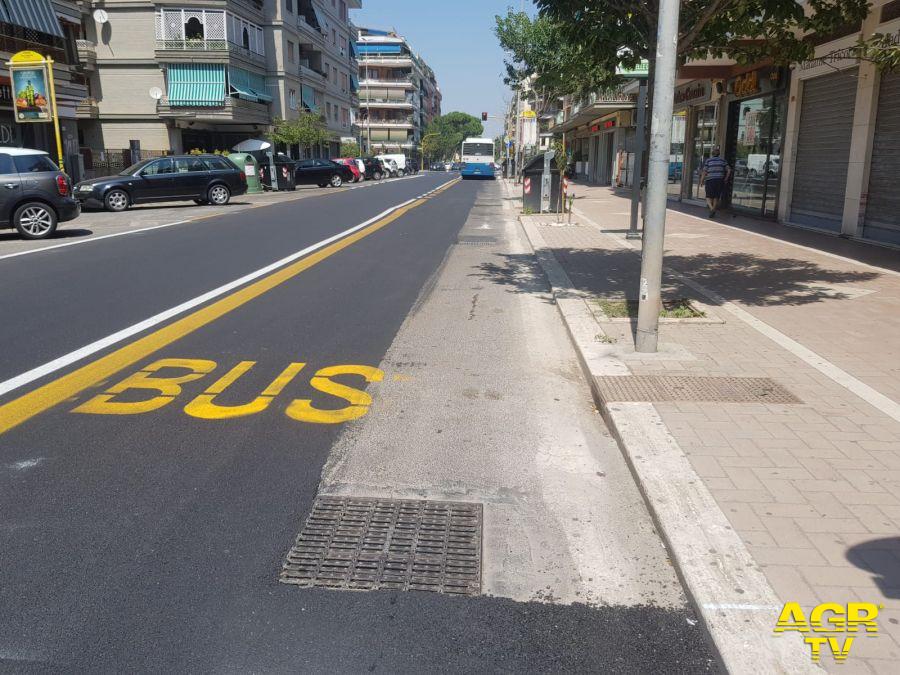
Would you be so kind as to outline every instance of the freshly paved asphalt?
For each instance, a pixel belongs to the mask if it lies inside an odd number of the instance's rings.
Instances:
[[[543,671],[693,672],[713,667],[702,633],[688,611],[643,607],[558,606],[486,597],[467,599],[422,593],[303,590],[276,582],[278,571],[314,499],[321,471],[341,426],[301,424],[283,415],[287,400],[304,395],[327,406],[309,387],[309,378],[318,368],[338,364],[378,365],[430,277],[436,271],[475,201],[479,183],[460,183],[337,254],[67,402],[0,436],[0,670],[79,672],[165,671],[318,672]],[[448,180],[448,175],[433,175],[374,189],[311,198],[156,231],[0,261],[0,338],[4,345],[0,380],[11,377],[342,231]],[[219,364],[213,375],[187,385],[173,403],[151,413],[125,416],[74,414],[70,410],[157,358],[208,359]],[[258,364],[225,393],[222,404],[247,402],[291,362],[308,363],[290,389],[261,414],[216,422],[188,417],[182,407],[216,378],[244,359]],[[55,376],[0,398],[1,405]]]

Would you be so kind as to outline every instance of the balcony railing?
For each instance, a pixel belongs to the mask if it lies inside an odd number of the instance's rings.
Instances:
[[[360,126],[391,126],[412,128],[414,121],[414,117],[410,114],[409,116],[392,118],[387,117],[379,118],[364,118],[360,119]]]
[[[92,67],[96,65],[96,43],[83,39],[76,39],[76,47],[79,60],[82,65],[86,67]]]
[[[164,50],[206,51],[229,50],[260,56],[265,56],[263,32],[261,27],[238,16],[222,10],[180,9],[162,9],[156,13],[156,31],[157,49]]]

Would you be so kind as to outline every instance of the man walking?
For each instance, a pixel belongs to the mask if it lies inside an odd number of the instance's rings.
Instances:
[[[715,217],[727,182],[731,174],[731,168],[725,160],[721,158],[719,148],[713,148],[711,156],[704,163],[701,172],[700,180],[705,186],[705,191],[710,217]]]

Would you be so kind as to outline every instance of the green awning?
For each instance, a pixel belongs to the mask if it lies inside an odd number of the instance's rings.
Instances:
[[[35,30],[39,32],[61,38],[65,37],[50,0],[14,0],[10,2],[0,2],[0,21]]]
[[[314,89],[307,85],[301,85],[301,101],[304,107],[305,107],[311,112],[318,112],[319,108],[316,102]]]
[[[168,91],[169,106],[224,106],[225,94],[225,64],[196,63],[174,64],[167,65]]]
[[[272,97],[266,93],[265,77],[264,75],[233,66],[229,66],[229,90],[230,95],[253,101],[266,103],[271,102]]]
[[[359,92],[359,81],[357,76],[353,74],[350,75],[351,87],[351,91],[355,92]]]

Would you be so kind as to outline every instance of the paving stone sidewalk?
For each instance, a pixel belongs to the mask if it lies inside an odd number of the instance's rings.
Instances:
[[[610,188],[575,186],[577,226],[558,226],[545,217],[538,230],[592,310],[607,341],[613,343],[633,375],[709,376],[770,378],[801,399],[799,404],[695,402],[655,402],[657,411],[782,601],[798,601],[808,609],[822,602],[862,601],[883,604],[878,637],[857,637],[849,660],[839,665],[823,657],[823,667],[847,673],[895,673],[900,657],[900,352],[900,253],[725,213],[710,221],[702,208],[674,204],[667,220],[664,300],[690,299],[705,315],[701,321],[663,322],[659,333],[663,356],[644,357],[633,352],[633,321],[608,319],[596,299],[636,299],[639,282],[639,242],[626,242],[629,202]]]

